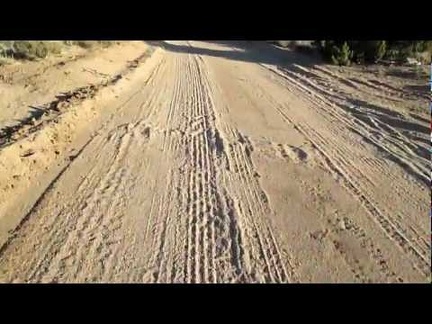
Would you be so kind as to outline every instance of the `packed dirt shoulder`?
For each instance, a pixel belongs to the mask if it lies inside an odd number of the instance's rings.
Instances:
[[[110,118],[111,114],[120,106],[123,95],[140,76],[139,69],[142,63],[152,56],[155,49],[142,42],[124,42],[105,48],[98,48],[91,52],[78,50],[74,55],[70,52],[62,56],[48,58],[44,60],[31,62],[22,62],[1,67],[2,76],[8,75],[7,82],[0,82],[1,95],[0,122],[0,246],[6,241],[10,234],[49,185],[74,158],[103,121]]]
[[[65,46],[60,53],[52,53],[43,59],[33,60],[13,60],[6,64],[0,66],[0,112],[0,130],[6,126],[12,126],[24,118],[36,115],[41,107],[47,103],[54,101],[58,95],[72,91],[78,88],[92,84],[97,85],[119,73],[126,67],[129,62],[137,58],[148,47],[142,42],[117,42],[108,47],[97,46],[90,48],[84,48],[80,46]]]

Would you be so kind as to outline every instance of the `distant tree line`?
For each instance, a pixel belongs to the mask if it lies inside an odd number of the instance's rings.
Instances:
[[[315,41],[314,44],[318,49],[326,61],[339,65],[349,65],[353,62],[358,64],[371,63],[376,63],[383,60],[396,61],[400,62],[412,58],[423,64],[429,64],[431,60],[432,48],[432,41],[387,41],[383,40],[373,41],[368,41],[329,40],[325,41]]]

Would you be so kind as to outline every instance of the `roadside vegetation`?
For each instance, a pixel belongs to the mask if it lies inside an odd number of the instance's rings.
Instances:
[[[326,60],[338,65],[349,65],[353,63],[362,64],[385,62],[398,63],[409,63],[414,65],[419,64],[430,64],[432,51],[432,41],[391,41],[379,40],[377,41],[318,41],[314,44]]]
[[[13,62],[13,60],[28,60],[43,59],[50,55],[60,54],[64,48],[71,46],[78,46],[87,49],[92,49],[100,47],[108,47],[116,43],[112,41],[0,41],[0,65],[7,63]]]
[[[395,64],[425,65],[431,63],[432,49],[432,41],[396,41],[376,40],[372,41],[326,40],[324,41],[320,40],[318,41],[277,41],[278,45],[285,47],[291,47],[301,52],[310,53],[318,53],[322,56],[324,60],[335,65],[346,66],[353,64],[370,64],[374,63]]]

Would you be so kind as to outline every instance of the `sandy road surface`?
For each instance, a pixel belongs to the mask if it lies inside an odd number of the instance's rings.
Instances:
[[[430,277],[429,179],[428,124],[424,117],[401,113],[393,103],[405,98],[401,90],[368,80],[346,80],[327,69],[312,66],[300,61],[289,70],[279,66],[277,54],[258,45],[243,46],[218,42],[166,42],[153,69],[148,72],[146,84],[137,89],[126,105],[92,139],[44,195],[0,254],[0,282],[285,282],[427,282]]]

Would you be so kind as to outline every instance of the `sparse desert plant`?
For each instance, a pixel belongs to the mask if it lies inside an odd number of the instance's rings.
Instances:
[[[62,47],[61,42],[53,41],[14,41],[11,48],[11,53],[14,58],[19,59],[27,59],[32,60],[38,58],[43,58],[47,57],[49,53],[56,54],[60,54]]]
[[[349,44],[353,52],[353,60],[360,64],[365,63],[374,63],[380,60],[386,55],[387,45],[386,41],[350,41]]]
[[[351,64],[351,60],[353,56],[353,52],[350,48],[347,42],[343,42],[342,46],[333,45],[331,59],[333,63],[342,66],[346,66]]]
[[[404,62],[409,58],[414,58],[424,64],[428,64],[431,60],[432,50],[432,41],[386,41],[382,40],[366,41],[340,41],[329,40],[325,41],[315,41],[314,45],[321,53],[326,60],[340,65],[344,65],[348,63],[352,60],[359,64],[368,63],[375,63],[383,59],[395,61]],[[343,44],[347,43],[348,47]]]
[[[13,42],[9,41],[1,41],[0,44],[0,66],[3,65],[10,63],[11,63],[12,59],[12,46]]]
[[[393,48],[391,48],[387,50],[385,55],[384,58],[386,58],[386,59],[394,61],[395,60],[398,58],[398,50]]]
[[[314,43],[316,47],[319,51],[325,60],[331,61],[331,48],[334,43],[334,41],[331,41],[319,40]]]
[[[13,54],[14,58],[21,59],[28,59],[32,60],[36,58],[45,58],[48,54],[48,49],[46,45],[42,42],[38,41],[16,41],[13,45]]]
[[[378,61],[382,59],[384,56],[385,55],[387,46],[386,41],[382,40],[383,41],[378,41],[374,44],[373,49],[373,57],[374,61]]]

